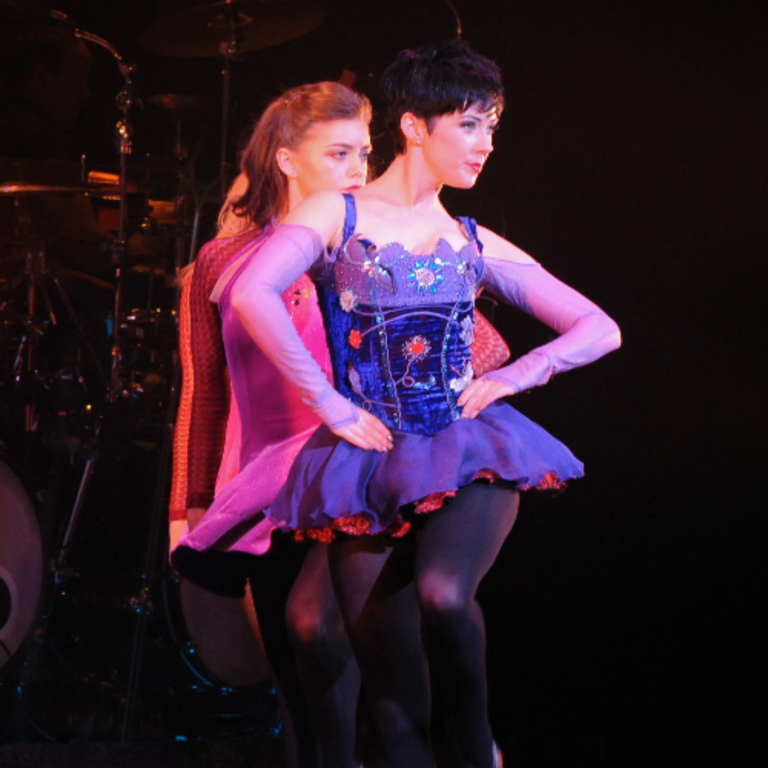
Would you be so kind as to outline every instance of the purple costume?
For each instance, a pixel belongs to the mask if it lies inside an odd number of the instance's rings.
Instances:
[[[329,540],[335,533],[403,535],[410,525],[401,513],[411,503],[419,513],[440,507],[444,498],[480,477],[508,480],[521,489],[557,486],[584,473],[582,465],[561,442],[507,404],[495,401],[474,419],[462,419],[456,400],[473,378],[470,350],[474,327],[474,295],[483,286],[564,334],[502,369],[484,375],[510,383],[517,391],[546,382],[551,375],[591,361],[619,346],[618,326],[592,303],[545,272],[541,266],[483,257],[473,220],[461,220],[469,240],[458,252],[441,240],[431,255],[412,255],[396,242],[378,249],[355,235],[355,199],[346,195],[347,214],[343,242],[328,258],[316,232],[298,225],[283,225],[243,270],[231,298],[255,341],[295,386],[325,424],[337,428],[356,420],[355,404],[376,414],[394,433],[394,448],[385,454],[356,448],[321,425],[298,454],[287,480],[266,513],[272,523],[301,537]],[[335,391],[301,344],[282,305],[279,294],[305,270],[315,279],[334,369]]]

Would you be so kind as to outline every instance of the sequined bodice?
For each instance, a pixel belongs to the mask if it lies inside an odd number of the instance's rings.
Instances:
[[[483,262],[475,239],[456,252],[445,240],[440,240],[432,255],[412,255],[396,242],[377,250],[372,244],[353,236],[333,252],[332,262],[318,284],[318,296],[332,358],[336,388],[356,404],[370,411],[395,430],[433,435],[461,416],[456,400],[472,379],[471,346],[474,336],[474,297]]]

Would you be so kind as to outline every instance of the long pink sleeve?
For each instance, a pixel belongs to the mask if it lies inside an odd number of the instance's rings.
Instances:
[[[231,304],[238,318],[251,337],[275,366],[298,390],[304,403],[309,406],[322,421],[332,428],[342,427],[355,422],[358,418],[356,407],[335,390],[320,367],[303,344],[285,308],[281,295],[296,279],[316,264],[322,263],[326,251],[318,232],[300,225],[282,224],[257,253],[252,256],[231,289]]]
[[[621,346],[621,336],[617,324],[596,305],[549,273],[539,263],[520,263],[484,256],[485,268],[481,283],[507,301],[543,322],[561,334],[557,339],[533,350],[506,367],[485,374],[484,378],[503,382],[512,386],[517,392],[544,384],[554,375],[591,362]]]

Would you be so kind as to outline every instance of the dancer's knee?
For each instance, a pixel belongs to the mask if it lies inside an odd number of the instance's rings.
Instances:
[[[469,595],[458,581],[442,574],[435,574],[419,579],[417,586],[417,591],[420,607],[424,620],[428,622],[451,620],[460,620],[468,615],[474,595]]]
[[[305,654],[327,653],[329,649],[333,649],[342,646],[346,649],[348,642],[340,616],[329,616],[327,612],[315,610],[312,606],[305,603],[293,603],[289,601],[286,610],[286,622],[289,636],[294,649]]]
[[[296,605],[289,602],[286,608],[286,622],[289,636],[294,646],[308,648],[324,642],[327,630],[321,614],[305,604],[301,605]]]

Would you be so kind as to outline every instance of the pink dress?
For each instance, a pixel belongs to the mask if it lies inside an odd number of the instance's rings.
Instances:
[[[249,495],[250,506],[267,507],[283,483],[295,456],[320,422],[246,333],[226,302],[221,302],[220,336],[224,341],[227,364],[241,372],[232,383],[235,399],[228,418],[226,449],[222,460],[213,462],[219,469],[216,485],[217,510],[215,515],[205,515],[193,531],[184,532],[178,546],[200,551],[211,549],[261,554],[268,550],[273,527],[265,518],[255,524],[250,519],[247,534],[241,535],[239,505],[227,502],[228,483],[235,475],[239,476],[235,491]],[[297,331],[319,365],[330,377],[330,362],[314,285],[303,275],[283,293],[283,301]],[[218,283],[224,284],[243,267],[243,259],[251,255],[267,238],[269,232],[249,238],[247,256],[232,259]],[[208,263],[221,248],[220,241],[212,241],[202,249],[197,261],[196,272],[204,284]],[[219,376],[218,391],[206,393],[206,397],[223,399],[224,414],[217,414],[222,426],[229,404]],[[199,493],[186,501],[188,506],[208,506],[212,500]],[[193,391],[199,390],[199,363],[195,367]],[[246,243],[239,237],[224,239],[236,242],[241,250]],[[215,289],[213,299],[221,300],[222,289]],[[191,328],[202,319],[195,313]],[[193,284],[190,290],[190,304],[196,291]],[[195,411],[193,394],[191,408]]]

